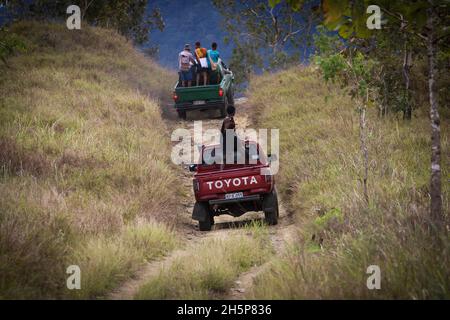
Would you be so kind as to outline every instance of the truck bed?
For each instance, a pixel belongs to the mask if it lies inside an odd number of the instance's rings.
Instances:
[[[222,98],[219,94],[220,85],[195,86],[189,87],[181,87],[177,82],[177,86],[174,92],[177,94],[178,98],[177,102],[179,103],[196,101],[221,100]]]
[[[220,75],[215,78],[210,77],[211,84],[205,86],[201,85],[197,86],[194,79],[191,87],[182,87],[180,81],[177,82],[174,88],[173,94],[174,106],[180,118],[186,119],[186,112],[194,110],[219,110],[221,117],[225,117],[227,105],[234,103],[234,84],[233,86],[234,77],[231,71],[229,70],[224,71],[219,63],[218,68]],[[218,79],[222,80],[217,84]]]

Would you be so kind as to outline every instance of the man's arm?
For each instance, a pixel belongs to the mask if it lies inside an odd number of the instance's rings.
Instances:
[[[195,52],[192,54],[194,58],[198,63],[199,61],[199,57],[198,56],[197,49],[193,51]]]
[[[193,55],[192,54],[191,52],[190,57],[190,61],[195,64],[196,64],[196,60],[195,60]]]

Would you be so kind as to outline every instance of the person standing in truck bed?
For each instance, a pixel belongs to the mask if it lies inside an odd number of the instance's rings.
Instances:
[[[196,59],[195,61],[194,57],[190,51],[190,46],[191,45],[187,44],[184,46],[184,50],[180,52],[179,57],[179,68],[180,78],[183,87],[190,87],[192,84],[193,75],[192,74],[192,66],[196,64]]]
[[[218,50],[217,52],[217,43],[213,42],[211,46],[212,49],[208,50],[207,53],[208,61],[208,65],[210,72],[210,82],[214,82],[217,84],[219,84],[221,80],[217,65],[219,62],[220,54]]]
[[[195,55],[198,62],[198,65],[196,74],[196,78],[197,86],[200,85],[200,75],[202,75],[203,79],[203,85],[207,86],[208,82],[208,73],[207,52],[206,48],[201,47],[201,43],[199,41],[195,43]]]

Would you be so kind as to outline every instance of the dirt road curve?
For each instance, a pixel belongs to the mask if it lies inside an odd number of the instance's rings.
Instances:
[[[187,170],[183,170],[182,177],[183,184],[190,195],[183,204],[184,210],[178,216],[178,223],[182,225],[182,235],[185,245],[182,249],[175,250],[163,259],[146,264],[132,279],[126,281],[107,296],[108,299],[132,299],[139,287],[153,277],[157,276],[162,268],[169,266],[173,261],[188,254],[192,248],[203,239],[209,239],[233,237],[241,232],[241,227],[256,220],[263,220],[263,213],[250,212],[239,218],[234,218],[226,215],[215,218],[215,224],[210,232],[199,232],[197,222],[192,220],[191,216],[194,203],[194,197],[192,189],[192,174]],[[296,232],[292,218],[285,209],[281,200],[280,202],[280,217],[278,226],[269,227],[271,240],[277,255],[282,254],[286,247],[286,243],[295,240]],[[173,117],[169,118],[169,129],[181,128],[194,129],[194,121],[201,120],[203,129],[220,128],[223,119],[217,118],[212,118],[213,113],[196,111],[188,114],[187,121],[181,121]],[[224,299],[244,299],[253,284],[253,279],[262,271],[269,266],[270,262],[255,267],[240,275],[233,286]],[[240,98],[235,101],[237,111],[235,119],[238,128],[247,128],[251,126],[250,110],[246,98]]]

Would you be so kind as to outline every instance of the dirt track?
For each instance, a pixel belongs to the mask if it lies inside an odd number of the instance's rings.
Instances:
[[[161,260],[149,262],[141,268],[134,277],[126,281],[107,296],[108,299],[132,299],[139,287],[153,277],[157,276],[162,269],[170,265],[175,259],[188,255],[193,246],[203,239],[208,239],[232,237],[240,233],[243,226],[257,220],[263,220],[263,213],[250,212],[238,218],[224,215],[215,218],[215,224],[210,232],[199,232],[197,222],[192,220],[191,216],[194,203],[194,197],[192,189],[192,174],[186,168],[182,174],[183,184],[190,195],[183,204],[184,209],[178,216],[178,223],[182,234],[182,238],[185,244],[183,248],[175,250]],[[280,218],[277,226],[270,227],[269,232],[273,246],[277,255],[282,254],[286,247],[286,243],[294,240],[296,236],[296,230],[291,216],[285,209],[280,198]],[[208,112],[190,112],[186,121],[182,121],[171,115],[167,120],[169,129],[185,128],[193,131],[194,121],[201,120],[203,129],[220,128],[223,119],[217,118],[211,118],[215,115]],[[236,279],[235,284],[223,298],[228,299],[244,299],[253,284],[253,279],[262,271],[270,265],[270,261],[260,266],[254,267],[243,273]],[[235,100],[236,108],[236,114],[235,119],[237,127],[243,129],[251,126],[251,121],[249,115],[249,107],[245,98]]]

